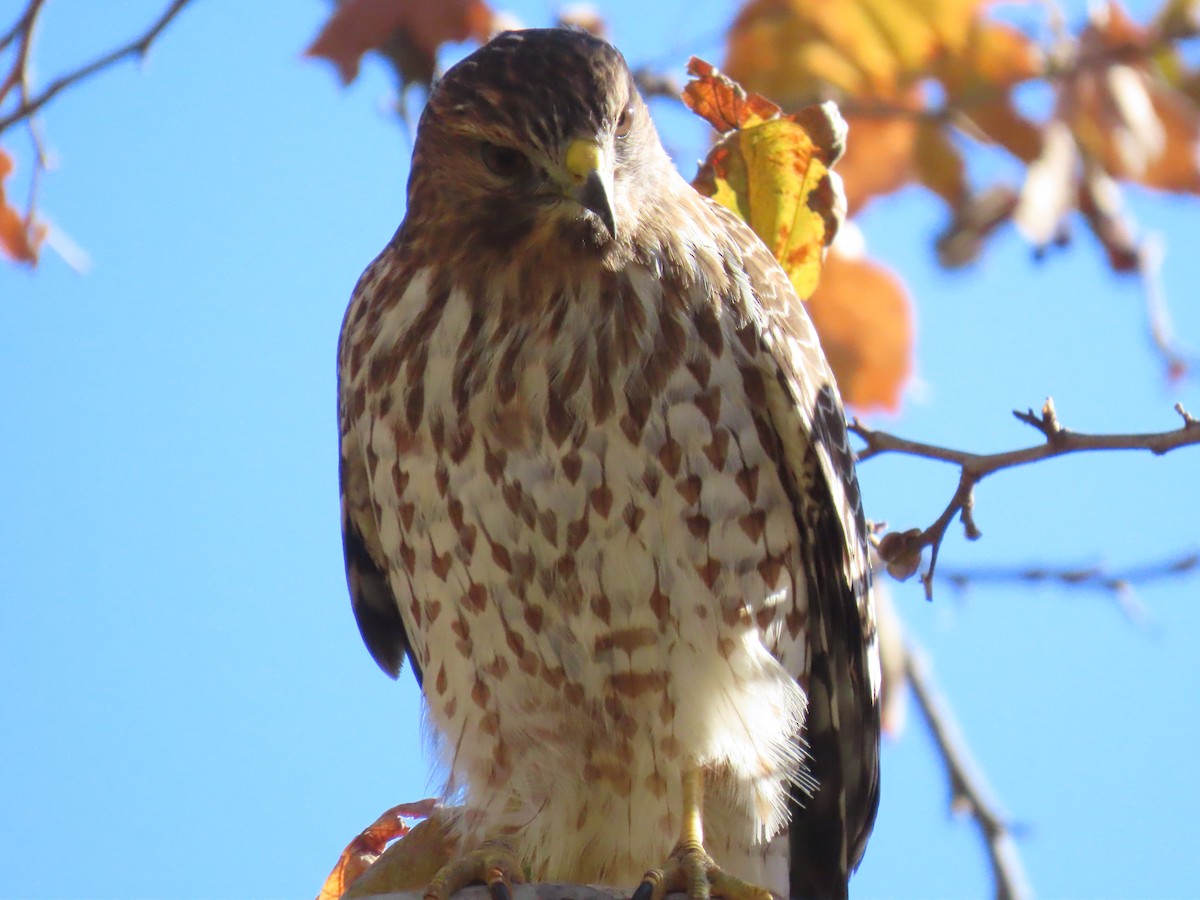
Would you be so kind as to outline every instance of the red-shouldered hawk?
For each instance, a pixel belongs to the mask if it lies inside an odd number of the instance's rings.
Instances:
[[[865,524],[840,399],[815,333],[785,274],[753,232],[730,212],[696,193],[671,165],[621,54],[605,42],[575,30],[532,30],[502,34],[449,70],[430,96],[417,130],[405,222],[358,283],[345,318],[339,350],[342,505],[348,580],[358,626],[377,663],[395,677],[406,654],[424,693],[443,764],[465,810],[457,824],[466,861],[435,882],[435,894],[451,891],[499,861],[501,874],[519,878],[522,864],[539,880],[634,884],[654,864],[668,864],[641,884],[640,897],[683,888],[693,895],[762,896],[749,882],[791,897],[842,896],[873,824],[878,801],[878,671]]]

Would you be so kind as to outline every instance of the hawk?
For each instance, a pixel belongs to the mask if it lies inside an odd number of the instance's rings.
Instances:
[[[429,895],[442,896],[486,875],[499,895],[527,869],[537,880],[636,884],[639,899],[685,889],[692,897],[843,896],[871,829],[878,801],[879,677],[865,524],[839,394],[802,305],[771,253],[736,216],[697,193],[672,167],[621,54],[583,31],[551,29],[505,32],[450,69],[432,91],[417,129],[404,223],[359,280],[344,320],[339,347],[340,473],[345,557],[354,615],[372,657],[394,678],[406,657],[422,688],[450,796],[463,808],[455,823],[461,856],[435,878]]]

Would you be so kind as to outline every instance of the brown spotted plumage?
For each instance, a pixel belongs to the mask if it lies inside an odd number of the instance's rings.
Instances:
[[[476,864],[495,865],[497,846],[510,848],[538,880],[633,884],[677,848],[665,880],[710,855],[726,873],[792,897],[842,896],[871,829],[878,800],[878,668],[864,521],[839,396],[810,324],[783,271],[742,221],[694,191],[672,168],[620,54],[585,33],[550,30],[505,33],[451,69],[433,91],[418,128],[404,224],[361,278],[346,315],[339,348],[341,475],[346,561],[354,613],[372,656],[394,677],[406,655],[423,689],[449,786],[466,810],[456,825]],[[713,890],[743,895],[727,875],[711,875]]]

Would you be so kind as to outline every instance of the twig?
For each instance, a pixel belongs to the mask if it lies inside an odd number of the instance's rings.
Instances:
[[[31,15],[36,15],[37,8],[43,4],[46,0],[31,0],[25,11],[18,17],[10,28],[0,39],[0,52],[4,51],[18,36],[28,32],[28,25]]]
[[[905,654],[905,673],[914,693],[917,704],[943,761],[949,784],[951,810],[968,813],[976,823],[988,851],[997,900],[1022,900],[1032,895],[1014,839],[1005,821],[996,810],[995,805],[946,702],[934,684],[924,651],[909,638]]]
[[[1147,311],[1147,324],[1151,340],[1165,364],[1168,381],[1176,381],[1184,377],[1191,368],[1191,363],[1175,343],[1170,316],[1161,281],[1161,269],[1164,253],[1161,239],[1152,234],[1144,242],[1138,257],[1138,271],[1141,278]]]
[[[973,518],[974,488],[984,477],[997,471],[1069,453],[1100,450],[1147,450],[1159,456],[1184,445],[1200,444],[1200,423],[1176,403],[1175,409],[1183,419],[1183,425],[1171,431],[1139,434],[1088,434],[1070,431],[1059,422],[1052,400],[1048,398],[1040,413],[1014,411],[1014,416],[1042,433],[1046,441],[1035,446],[991,454],[978,454],[912,441],[884,432],[869,429],[856,419],[848,429],[867,443],[857,456],[860,462],[887,452],[896,452],[952,463],[960,468],[959,483],[949,503],[935,522],[927,528],[888,533],[879,541],[879,551],[893,577],[909,577],[919,566],[921,552],[926,546],[931,548],[929,568],[921,577],[927,599],[932,599],[932,587],[939,549],[949,526],[956,516],[962,520],[967,539],[974,540],[982,536]]]
[[[0,51],[7,48],[14,39],[20,38],[20,44],[12,67],[0,85],[0,102],[15,85],[23,85],[27,82],[28,72],[28,60],[37,18],[45,0],[30,0],[29,5],[0,42]]]
[[[1188,575],[1200,569],[1200,551],[1193,550],[1164,560],[1139,565],[1116,572],[1101,564],[1074,566],[1012,566],[978,567],[938,571],[938,578],[961,591],[980,584],[1054,584],[1064,587],[1097,591],[1110,595],[1125,615],[1135,624],[1144,624],[1147,617],[1145,608],[1137,598],[1135,588],[1158,581]]]
[[[95,74],[131,56],[144,56],[161,33],[191,0],[172,0],[168,7],[150,27],[139,37],[54,80],[34,97],[22,97],[17,107],[10,113],[0,118],[0,133],[35,113],[62,91]],[[32,0],[24,17],[26,26],[32,24],[31,9],[36,16],[36,8],[41,5],[41,0]],[[17,79],[22,76],[14,69]],[[28,36],[27,27],[23,33]]]

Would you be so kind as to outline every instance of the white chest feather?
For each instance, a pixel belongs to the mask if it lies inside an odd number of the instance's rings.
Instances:
[[[710,847],[731,873],[763,879],[768,840],[782,827],[785,784],[804,775],[797,739],[806,702],[795,678],[803,666],[806,596],[799,570],[796,521],[757,407],[751,353],[738,342],[735,323],[695,312],[686,296],[670,312],[651,273],[636,273],[613,293],[563,298],[524,328],[506,326],[499,301],[494,315],[481,315],[462,293],[451,292],[436,312],[406,301],[382,318],[371,355],[395,353],[403,334],[420,325],[428,338],[385,366],[392,388],[372,393],[356,437],[368,457],[379,536],[408,637],[424,674],[424,689],[453,790],[462,789],[470,813],[463,826],[480,837],[512,830],[539,878],[635,881],[648,862],[666,856],[678,832],[681,770],[702,763],[712,771],[707,818]]]

